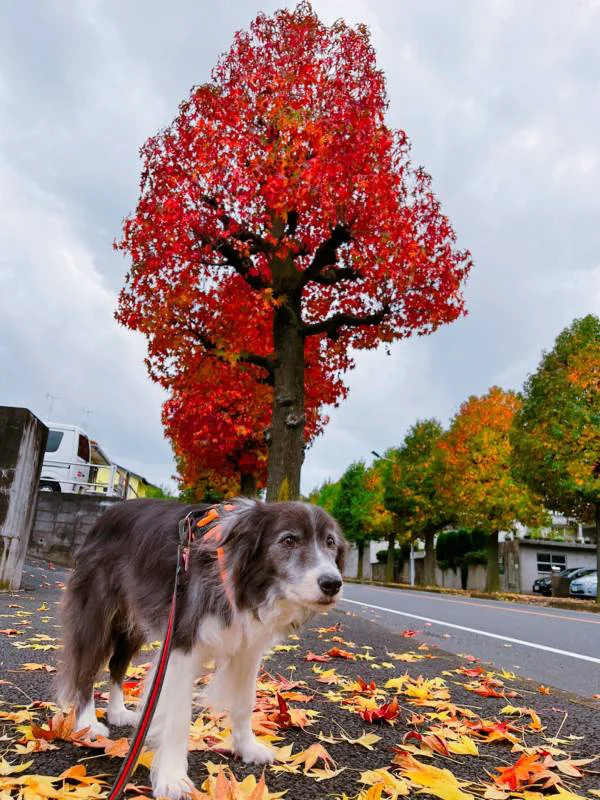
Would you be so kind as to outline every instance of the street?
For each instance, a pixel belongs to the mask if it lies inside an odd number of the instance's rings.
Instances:
[[[415,629],[423,631],[418,640],[437,645],[455,654],[471,654],[543,684],[589,697],[600,692],[600,614],[536,607],[523,603],[507,603],[442,595],[434,593],[347,584],[344,590],[344,607],[394,630]]]

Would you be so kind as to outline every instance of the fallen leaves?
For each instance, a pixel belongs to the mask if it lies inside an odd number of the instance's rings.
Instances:
[[[21,664],[20,669],[26,671],[42,671],[47,673],[52,674],[56,673],[56,667],[48,664],[42,663],[31,662],[28,662]]]
[[[431,658],[446,659],[445,655],[432,656],[425,645],[402,653],[349,641],[339,624],[317,629],[319,640],[307,650],[295,634],[288,643],[272,648],[272,660],[285,675],[260,672],[252,724],[255,734],[275,751],[275,763],[261,772],[238,778],[227,764],[204,761],[210,752],[230,756],[231,732],[227,715],[199,709],[189,732],[189,750],[202,760],[202,771],[191,773],[198,782],[190,800],[274,800],[283,796],[285,781],[312,781],[315,796],[341,800],[389,800],[421,794],[449,800],[586,800],[571,789],[590,772],[592,760],[568,753],[577,736],[543,718],[555,734],[551,738],[533,706],[500,704],[496,700],[517,697],[517,691],[506,683],[517,679],[510,671],[493,671],[470,656],[463,657],[463,666],[433,672]],[[48,702],[36,701],[0,709],[0,721],[13,735],[0,736],[7,744],[0,761],[0,800],[100,800],[107,789],[102,776],[87,776],[84,764],[75,764],[58,777],[30,774],[39,753],[74,746],[86,758],[104,756],[120,761],[129,751],[130,739],[100,737],[90,741],[87,730],[76,731],[73,715],[59,712]],[[149,663],[130,667],[124,685],[127,702],[138,703]],[[53,665],[29,660],[15,670],[39,675],[39,680],[56,671]],[[31,647],[59,647],[58,639],[44,634],[35,634],[17,642]],[[519,688],[521,694],[541,701],[548,687]],[[144,772],[137,786],[129,785],[128,795],[149,795]],[[480,776],[475,783],[462,780],[461,763],[472,762],[467,774]],[[98,684],[95,692],[101,704],[107,699],[106,685]],[[311,727],[319,719],[332,719],[323,732]],[[152,753],[144,750],[138,763],[150,767]],[[340,794],[340,786],[354,786],[348,795]],[[344,731],[344,716],[353,720]],[[305,680],[296,680],[303,667]],[[287,788],[291,800],[295,790]]]
[[[3,772],[0,768],[0,798],[17,797],[24,800],[45,800],[49,798],[60,800],[71,798],[78,800],[89,800],[102,796],[106,783],[101,776],[88,776],[84,765],[79,764],[71,767],[57,776],[37,775],[21,775],[22,770],[13,768],[11,772]],[[33,762],[27,762],[25,766],[27,767]]]
[[[413,786],[426,791],[442,800],[473,800],[473,795],[462,790],[466,784],[461,782],[447,769],[441,769],[434,766],[421,763],[411,756],[407,755],[403,757],[397,757],[402,777],[408,780]]]
[[[373,709],[363,709],[358,712],[361,717],[366,721],[372,723],[385,721],[390,723],[397,719],[399,715],[399,706],[397,700],[395,699],[390,702],[383,704]]]

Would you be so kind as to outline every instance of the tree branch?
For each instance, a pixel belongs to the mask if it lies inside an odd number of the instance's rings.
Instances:
[[[303,274],[303,285],[312,280],[322,283],[332,284],[345,278],[354,278],[358,275],[349,268],[328,271],[329,276],[326,280],[322,280],[322,273],[328,267],[334,267],[337,263],[337,253],[340,246],[351,240],[351,234],[348,228],[342,224],[337,224],[331,231],[330,236],[317,247],[312,261]]]
[[[251,272],[254,265],[249,257],[241,255],[236,248],[229,240],[230,238],[241,243],[251,242],[251,252],[268,254],[271,249],[267,242],[259,235],[246,229],[228,214],[221,209],[216,198],[203,194],[200,199],[208,206],[216,211],[220,220],[225,228],[232,227],[225,236],[212,240],[200,233],[200,237],[203,243],[211,245],[225,258],[227,264],[233,268],[253,288],[257,290],[270,287],[270,283],[258,275]]]
[[[324,320],[315,323],[302,325],[301,331],[304,336],[308,336],[326,333],[329,339],[338,339],[340,333],[340,329],[344,327],[359,327],[376,325],[382,322],[391,309],[386,303],[379,311],[363,315],[356,315],[344,313],[338,313]]]
[[[227,264],[233,268],[252,288],[258,290],[270,287],[270,282],[266,281],[258,274],[250,272],[254,266],[252,261],[249,257],[241,255],[233,245],[223,239],[216,243],[216,249],[225,259]]]
[[[360,274],[351,268],[347,267],[348,268],[326,269],[313,277],[312,280],[317,283],[324,285],[333,285],[345,279],[352,280],[358,278]]]
[[[274,355],[264,356],[246,351],[242,351],[236,354],[237,361],[257,366],[263,369],[267,372],[267,376],[266,382],[271,385],[273,384],[276,360]],[[218,348],[214,341],[206,334],[200,331],[188,329],[204,347],[209,352],[221,361],[225,363],[230,363],[228,359],[220,355],[216,352]]]

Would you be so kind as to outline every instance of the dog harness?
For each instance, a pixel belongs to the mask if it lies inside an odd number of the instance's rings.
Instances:
[[[126,788],[128,779],[136,764],[156,708],[168,664],[175,624],[177,598],[181,588],[181,572],[187,573],[191,547],[197,537],[197,532],[201,531],[205,541],[213,540],[216,545],[216,555],[220,577],[229,603],[234,607],[234,598],[229,575],[226,565],[224,548],[221,543],[223,533],[220,521],[225,513],[235,510],[236,506],[229,503],[213,505],[203,511],[191,511],[179,522],[179,538],[174,583],[168,620],[164,638],[159,654],[156,668],[145,705],[136,731],[127,754],[118,773],[107,800],[117,800]]]
[[[180,523],[179,529],[180,533],[180,541],[185,542],[182,552],[182,560],[184,572],[188,572],[189,558],[191,547],[197,536],[197,531],[200,531],[205,541],[214,541],[216,548],[216,554],[220,578],[227,598],[232,608],[235,604],[229,572],[226,565],[224,548],[221,544],[223,532],[220,521],[225,513],[235,510],[236,505],[229,503],[211,505],[206,511],[202,512],[191,511]]]

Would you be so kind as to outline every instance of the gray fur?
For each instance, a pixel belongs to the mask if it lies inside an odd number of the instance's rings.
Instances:
[[[89,701],[97,674],[108,660],[113,683],[120,685],[130,660],[145,642],[162,637],[166,625],[175,575],[179,522],[191,511],[202,511],[209,506],[191,506],[174,501],[145,499],[124,502],[113,506],[98,522],[77,554],[75,569],[68,584],[62,610],[64,647],[58,687],[59,702],[64,706],[74,702],[78,711]],[[236,510],[223,517],[221,544],[224,548],[237,611],[248,611],[259,616],[262,608],[284,596],[285,587],[314,565],[316,548],[328,549],[341,574],[347,545],[335,521],[322,509],[301,503],[268,503],[235,499]],[[183,578],[184,589],[179,599],[173,647],[187,652],[196,645],[201,621],[208,615],[216,616],[228,627],[233,613],[220,576],[214,540],[200,537],[191,548],[188,573]],[[297,544],[290,547],[281,542],[285,531],[293,532]]]

